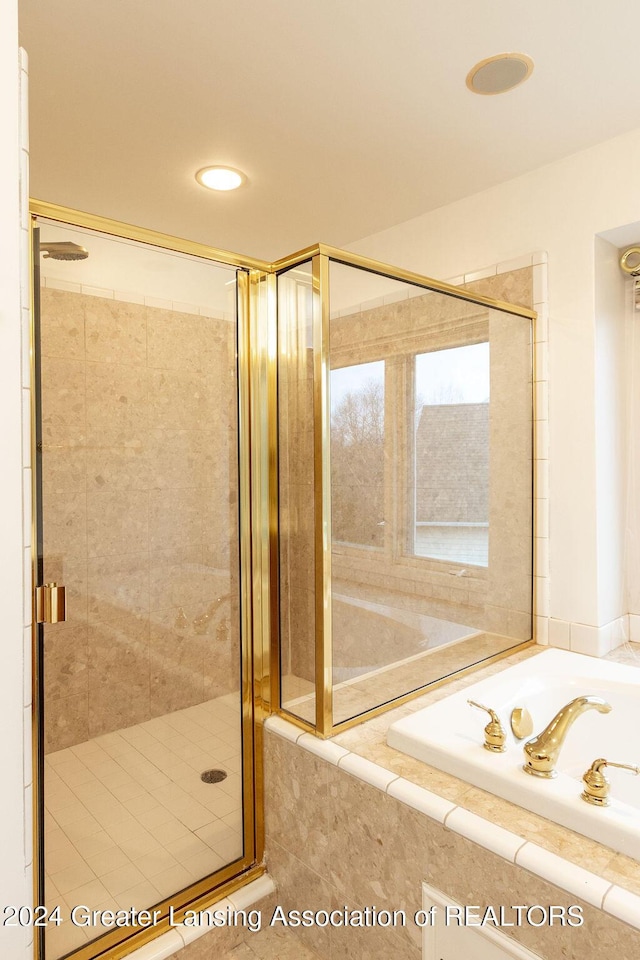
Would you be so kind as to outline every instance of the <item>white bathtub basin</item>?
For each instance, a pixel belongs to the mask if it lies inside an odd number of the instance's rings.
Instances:
[[[639,860],[640,856],[640,777],[611,767],[606,772],[611,784],[611,807],[598,808],[581,800],[582,776],[594,760],[601,757],[621,763],[640,764],[640,669],[554,649],[544,652],[394,723],[387,732],[388,745]],[[558,777],[552,780],[534,778],[522,771],[524,741],[517,741],[510,729],[510,712],[516,707],[527,707],[533,718],[535,736],[540,733],[563,705],[582,694],[600,696],[612,705],[611,713],[604,715],[592,709],[578,717],[568,733],[557,763]],[[470,698],[496,710],[507,733],[507,752],[494,755],[483,748],[484,728],[490,717],[466,704]]]

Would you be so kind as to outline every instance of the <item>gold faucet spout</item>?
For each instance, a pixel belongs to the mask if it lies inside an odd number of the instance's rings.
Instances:
[[[611,712],[611,705],[601,698],[593,696],[581,696],[571,701],[562,708],[539,735],[527,741],[524,746],[525,762],[522,767],[526,773],[543,778],[552,778],[556,776],[555,766],[561,749],[570,728],[579,715],[590,709],[595,709],[604,714]]]

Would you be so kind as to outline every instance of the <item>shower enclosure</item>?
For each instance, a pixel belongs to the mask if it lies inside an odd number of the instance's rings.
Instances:
[[[455,673],[532,641],[533,511],[533,312],[529,307],[499,302],[321,245],[283,264],[278,274],[278,356],[280,667],[279,706],[295,723],[326,737]],[[526,300],[530,273],[514,280]]]
[[[260,859],[254,812],[254,793],[249,456],[248,309],[251,262],[221,262],[214,251],[150,235],[147,243],[102,220],[94,230],[55,214],[34,219],[34,359],[38,401],[35,412],[37,519],[36,581],[42,622],[37,636],[42,806],[42,885],[48,910],[58,908],[63,922],[47,924],[40,955],[53,960],[76,950],[79,958],[113,947],[136,930],[72,922],[71,913],[78,904],[90,911],[156,908],[161,919],[171,903],[176,914]]]
[[[532,311],[319,245],[274,265],[33,200],[34,318],[31,361],[35,400],[32,411],[34,632],[37,903],[46,904],[52,918],[37,942],[37,960],[119,958],[185,915],[205,907],[264,871],[260,720],[276,710],[324,737],[453,674],[532,641]],[[156,923],[114,927],[81,922],[85,912],[154,910]]]

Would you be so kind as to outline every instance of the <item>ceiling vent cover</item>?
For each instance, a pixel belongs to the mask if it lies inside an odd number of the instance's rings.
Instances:
[[[482,60],[473,67],[467,76],[466,81],[467,86],[472,92],[483,95],[494,95],[506,92],[522,83],[531,75],[534,65],[532,59],[524,54],[518,53],[504,53]]]

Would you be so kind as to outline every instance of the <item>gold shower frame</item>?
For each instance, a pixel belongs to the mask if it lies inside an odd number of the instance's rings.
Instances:
[[[119,960],[141,945],[169,930],[168,906],[172,903],[174,922],[182,919],[185,909],[201,911],[266,872],[263,862],[264,847],[263,788],[261,753],[262,722],[269,709],[268,682],[268,630],[271,614],[269,595],[269,518],[267,458],[268,439],[259,397],[268,371],[263,362],[267,343],[276,341],[264,320],[270,313],[263,308],[261,290],[270,285],[270,263],[43,201],[30,200],[31,231],[39,218],[88,229],[120,239],[134,241],[240,269],[237,274],[238,378],[239,514],[243,776],[243,857],[156,905],[163,913],[159,923],[151,927],[114,929],[70,953],[74,960]],[[34,605],[32,620],[33,680],[34,858],[34,903],[44,903],[44,831],[41,825],[42,805],[43,728],[39,632]],[[36,400],[34,274],[32,261],[31,376],[32,380],[31,429],[32,464],[36,464]],[[37,518],[40,507],[35,469],[32,486],[32,532],[31,563],[34,589],[38,582]],[[44,960],[42,938],[34,937],[35,960]],[[257,306],[264,322],[258,323]]]
[[[430,278],[320,243],[271,263],[96,215],[34,199],[30,201],[31,226],[40,217],[238,268],[238,383],[241,642],[243,761],[243,811],[245,856],[157,905],[165,911],[172,902],[177,920],[186,909],[202,910],[264,873],[264,794],[262,761],[263,719],[277,711],[301,728],[326,738],[420,695],[424,687],[334,726],[332,711],[331,618],[331,563],[328,358],[329,305],[329,264],[331,260],[532,320],[537,316],[533,310],[478,295]],[[311,259],[312,267],[314,351],[314,439],[316,599],[316,723],[311,725],[280,706],[280,666],[278,568],[279,546],[278,514],[277,325],[277,276],[290,268]],[[43,720],[40,700],[41,668],[38,652],[38,626],[32,617],[33,654],[34,902],[43,902],[44,835],[41,826]],[[112,931],[69,954],[70,960],[118,960],[169,929],[168,917],[153,927]],[[34,469],[32,489],[32,569],[34,589],[38,581],[36,522],[40,507]],[[35,387],[34,271],[32,266],[31,376]],[[32,389],[31,420],[32,464],[36,462],[36,403]],[[532,638],[482,662],[482,666],[534,643]],[[34,941],[35,960],[45,960],[37,936]],[[475,665],[455,672],[456,678],[479,667]],[[451,677],[429,684],[431,689]]]
[[[472,293],[458,287],[324,244],[317,244],[272,264],[272,269],[277,275],[303,263],[311,263],[313,347],[314,356],[313,399],[314,433],[314,508],[315,606],[315,724],[305,720],[283,707],[281,701],[279,648],[276,654],[272,684],[274,709],[299,728],[323,738],[329,738],[373,718],[452,680],[532,646],[535,642],[535,576],[532,576],[532,638],[514,644],[507,649],[399,696],[338,723],[333,722],[331,543],[331,498],[329,366],[329,329],[330,311],[329,266],[331,261],[406,283],[530,320],[532,327],[531,347],[532,355],[531,402],[532,416],[531,451],[535,450],[536,413],[536,380],[533,326],[538,314],[532,309]],[[277,472],[272,476],[272,508],[275,512],[272,523],[276,538],[274,553],[278,556],[277,533],[278,529]],[[280,644],[279,620],[273,620],[271,634],[273,647]],[[535,469],[532,474],[532,530],[535,529]],[[277,564],[272,569],[272,592],[277,596]],[[532,536],[532,570],[535,571],[535,537]]]

